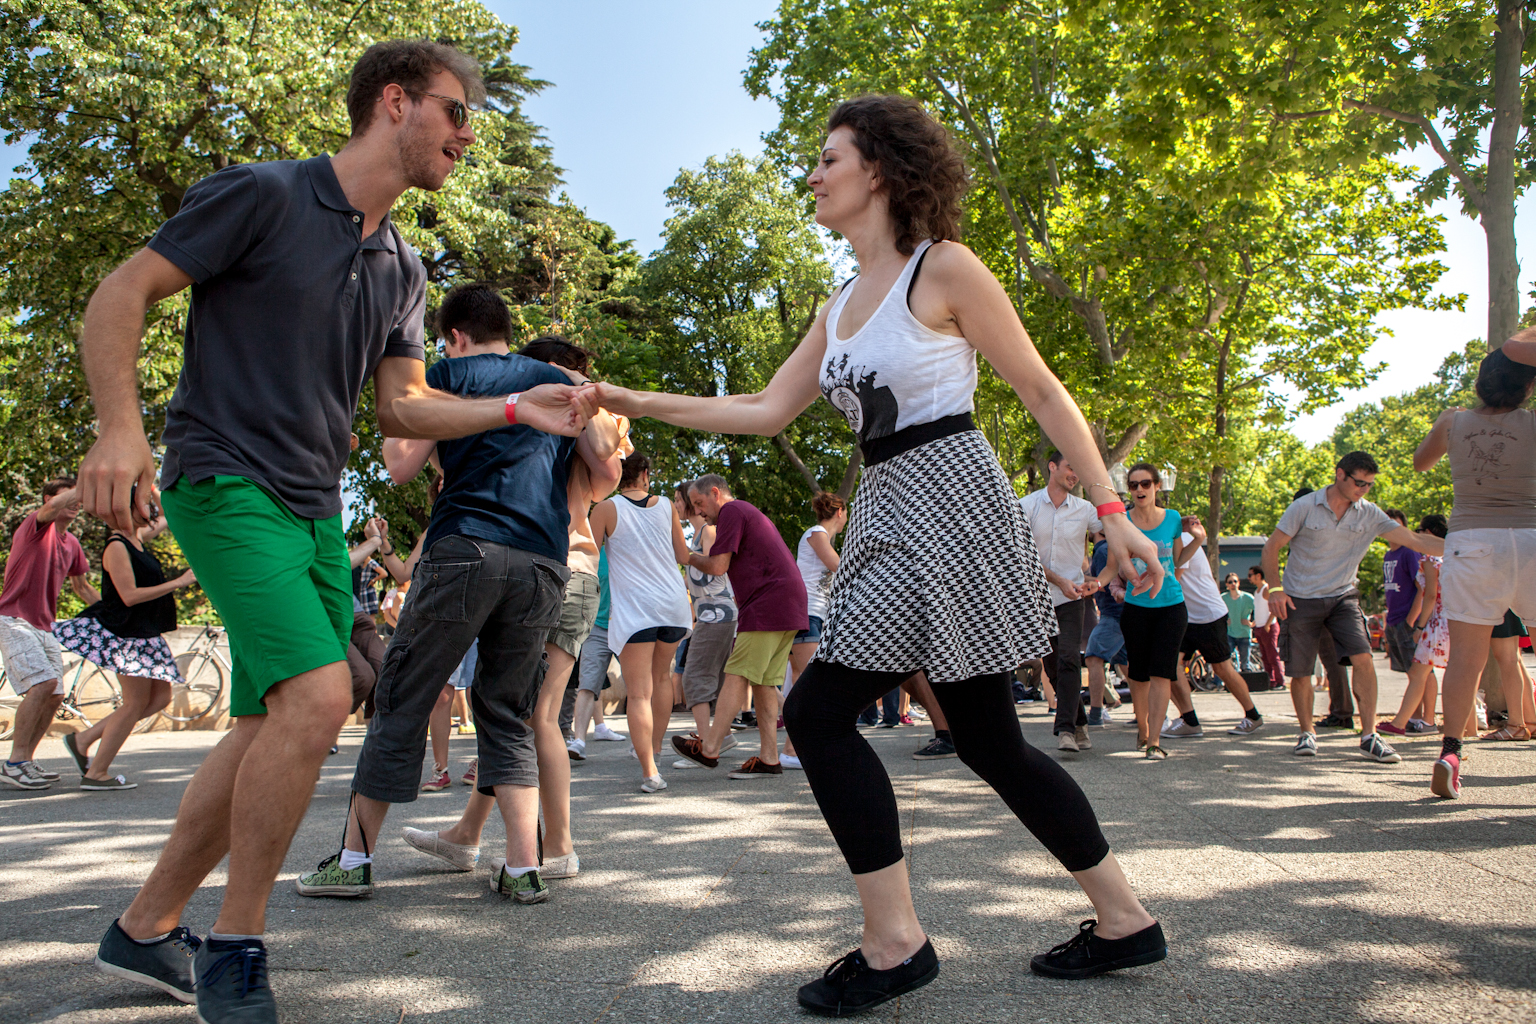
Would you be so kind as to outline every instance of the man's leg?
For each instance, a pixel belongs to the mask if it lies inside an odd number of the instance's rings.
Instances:
[[[1376,714],[1378,682],[1372,654],[1364,653],[1350,656],[1354,697],[1358,707],[1363,735],[1375,734],[1377,721]]]
[[[1085,599],[1080,598],[1055,607],[1060,632],[1051,640],[1056,666],[1054,676],[1057,707],[1053,729],[1054,733],[1073,732],[1086,724],[1086,714],[1081,707],[1081,664]]]
[[[770,765],[779,763],[778,735],[777,724],[780,707],[780,693],[773,685],[756,685],[753,689],[760,743],[759,759]]]
[[[25,691],[16,715],[11,749],[10,762],[17,763],[32,760],[38,745],[47,731],[64,699],[63,692],[54,693],[60,682],[55,678],[35,685]]]
[[[539,804],[543,806],[545,825],[545,850],[551,856],[565,856],[573,851],[570,810],[571,763],[558,722],[558,715],[568,679],[577,660],[555,643],[546,642],[545,651],[548,667],[539,695],[533,720],[539,777]],[[502,802],[498,791],[498,803]]]
[[[714,718],[706,734],[701,733],[702,751],[707,757],[718,757],[725,736],[729,734],[731,724],[745,703],[748,692],[748,680],[743,676],[726,672],[717,701]]]
[[[1239,672],[1231,657],[1213,666],[1214,673],[1224,684],[1227,690],[1240,705],[1245,713],[1255,707],[1246,681]]]
[[[586,735],[591,721],[596,703],[596,694],[586,689],[577,689],[576,705],[573,730],[577,741],[585,742]]]
[[[1185,669],[1185,660],[1181,655],[1176,676],[1170,682],[1170,698],[1178,713],[1182,716],[1194,710],[1192,698],[1192,689],[1189,683]]]
[[[1293,707],[1297,717],[1300,731],[1307,733],[1315,732],[1313,713],[1313,676],[1303,676],[1291,677],[1289,683]]]
[[[537,842],[539,803],[539,787],[516,785],[497,785],[495,789],[495,799],[506,826],[506,838],[505,855],[508,874],[515,875],[539,865]]]
[[[1103,694],[1105,683],[1105,660],[1089,654],[1085,659],[1089,681],[1090,703],[1090,708],[1102,711],[1104,698]]]

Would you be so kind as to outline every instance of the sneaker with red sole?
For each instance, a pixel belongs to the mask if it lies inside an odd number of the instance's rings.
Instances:
[[[782,776],[783,768],[780,763],[769,764],[754,756],[749,758],[739,767],[728,774],[730,779],[744,780],[766,778]]]
[[[1453,799],[1459,798],[1461,789],[1460,778],[1460,757],[1456,754],[1444,754],[1434,764],[1432,772],[1431,792],[1440,798]]]
[[[451,787],[452,781],[447,769],[440,771],[435,771],[429,781],[423,784],[421,788],[422,792],[440,792]]]

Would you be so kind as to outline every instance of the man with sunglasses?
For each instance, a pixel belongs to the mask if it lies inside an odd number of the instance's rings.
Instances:
[[[1377,536],[1426,554],[1441,555],[1444,541],[1432,536],[1415,534],[1396,522],[1383,510],[1365,499],[1379,470],[1374,458],[1363,451],[1348,452],[1336,465],[1334,482],[1325,489],[1300,496],[1287,508],[1262,552],[1262,566],[1266,578],[1280,578],[1278,560],[1280,549],[1290,547],[1281,587],[1271,588],[1266,595],[1270,610],[1281,623],[1279,653],[1284,662],[1301,731],[1292,754],[1315,757],[1317,748],[1313,717],[1313,667],[1317,660],[1319,633],[1325,629],[1331,634],[1339,656],[1349,658],[1362,725],[1361,756],[1380,763],[1398,763],[1402,758],[1376,734],[1377,679],[1356,585],[1359,563]]]
[[[576,436],[597,407],[588,389],[545,383],[517,395],[466,398],[427,386],[424,359],[425,269],[388,216],[407,189],[439,190],[475,139],[466,108],[485,95],[477,63],[449,46],[413,39],[374,44],[355,64],[346,98],[352,136],[336,156],[229,166],[190,186],[175,213],[141,251],[103,280],[86,309],[80,348],[101,431],[80,469],[80,490],[86,510],[126,533],[150,517],[155,495],[156,463],[143,428],[136,376],[145,313],[156,302],[191,287],[183,369],[166,413],[160,499],[179,542],[228,630],[234,663],[230,707],[236,725],[207,757],[186,790],[174,828],[149,879],[98,947],[97,964],[105,973],[153,986],[196,1008],[203,1024],[277,1024],[263,940],[267,899],[326,757],[352,704],[347,652],[353,621],[349,561],[341,526],[340,477],[349,455],[351,426],[365,382],[374,380],[379,426],[391,437],[447,439],[521,423],[549,433]],[[204,942],[180,923],[186,904],[228,853],[228,881],[218,916]]]

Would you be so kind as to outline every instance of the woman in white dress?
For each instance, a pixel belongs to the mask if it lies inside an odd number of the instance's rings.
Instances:
[[[688,547],[670,501],[650,493],[649,458],[636,452],[624,460],[619,493],[595,505],[589,520],[595,541],[608,552],[610,600],[609,647],[616,652],[628,695],[626,707],[631,741],[643,772],[642,792],[652,793],[668,788],[655,765],[670,719],[674,700],[669,672],[676,646],[689,632],[691,616],[684,580],[678,565],[687,563]]]

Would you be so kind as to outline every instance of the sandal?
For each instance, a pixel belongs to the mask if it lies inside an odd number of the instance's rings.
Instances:
[[[1484,741],[1528,741],[1532,739],[1530,731],[1524,727],[1516,727],[1505,725],[1498,729],[1482,735],[1480,739]]]

